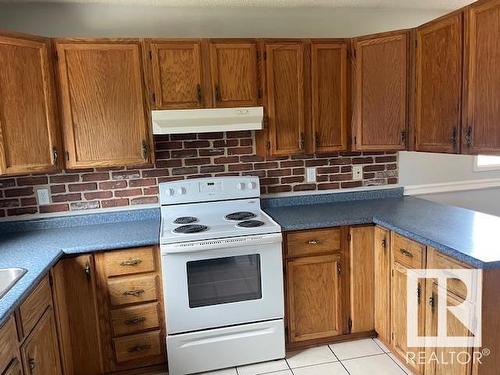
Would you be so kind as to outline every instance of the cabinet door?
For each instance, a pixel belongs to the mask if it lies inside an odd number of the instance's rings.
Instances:
[[[351,310],[350,317],[352,324],[351,333],[372,331],[374,328],[374,280],[374,226],[350,227],[350,296]]]
[[[387,344],[391,343],[390,326],[390,290],[391,286],[390,282],[391,276],[390,239],[390,235],[389,231],[381,227],[375,227],[374,234],[374,276],[375,280],[374,284],[375,316],[375,329],[382,341]]]
[[[0,35],[0,102],[0,174],[16,174],[51,171],[57,168],[58,159],[61,154],[56,121],[56,109],[53,70],[51,59],[51,49],[50,40],[39,38],[17,38]]]
[[[459,152],[459,138],[461,127],[462,57],[463,53],[462,38],[462,16],[461,12],[423,26],[417,29],[416,34],[417,39],[416,60],[416,106],[415,129],[415,151],[454,153]]]
[[[290,344],[307,340],[326,338],[341,334],[341,305],[340,280],[339,276],[340,270],[340,254],[299,258],[288,261],[286,267],[288,333]]]
[[[219,43],[215,42],[210,44],[210,59],[212,80],[213,100],[215,107],[243,107],[256,106],[258,102],[257,50],[255,42],[241,43],[236,42],[232,43]]]
[[[467,352],[473,349],[446,347],[427,348],[427,356],[433,356],[428,358],[437,358],[437,360],[426,360],[425,375],[467,375],[471,374],[471,363],[464,363],[463,354],[458,359],[456,353]],[[426,336],[437,336],[438,328],[438,305],[440,302],[438,296],[438,287],[429,279],[426,295],[427,306],[426,317]],[[447,328],[446,332],[449,337],[458,336],[470,336],[469,330],[447,309]],[[470,302],[464,302],[464,300],[449,292],[445,292],[447,301],[445,301],[448,306],[456,306],[464,303],[470,305]]]
[[[313,43],[311,47],[311,68],[312,90],[312,121],[314,136],[315,151],[320,153],[347,150],[347,43],[343,42],[337,43]]]
[[[154,90],[155,108],[159,109],[180,108],[202,108],[204,105],[204,95],[202,81],[201,41],[165,42],[154,41],[150,43],[151,61],[152,85]]]
[[[408,91],[407,87],[408,59],[408,32],[396,32],[383,36],[368,37],[355,40],[354,89],[355,87],[354,104],[354,148],[358,150],[402,150],[406,149],[407,115],[407,99]]]
[[[49,308],[38,323],[34,330],[22,346],[21,349],[23,360],[24,373],[31,375],[58,375],[62,374],[60,365],[59,350],[53,312],[52,308]]]
[[[304,44],[300,43],[276,43],[266,44],[266,74],[270,151],[272,155],[286,155],[302,153],[305,149],[305,141],[304,126],[305,122],[304,57]]]
[[[463,128],[462,141],[462,152],[471,154],[486,153],[493,153],[500,154],[500,127],[498,123],[500,116],[500,107],[497,102],[500,95],[500,0],[480,2],[467,9],[467,35],[468,41],[467,66],[467,117],[466,124]]]
[[[99,341],[98,319],[93,255],[83,255],[78,257],[63,259],[53,268],[53,291],[59,336],[61,345],[62,363],[65,374],[82,375],[98,375],[102,373],[102,365]]]
[[[91,42],[57,42],[57,49],[59,57],[59,69],[65,145],[67,153],[67,167],[72,168],[140,164],[150,162],[150,135],[148,129],[144,94],[141,43],[130,41],[124,42],[95,43]]]
[[[392,346],[393,350],[403,361],[409,368],[419,374],[422,372],[422,366],[411,359],[415,358],[419,358],[419,353],[425,349],[420,348],[408,347],[407,340],[407,268],[398,263],[393,263],[392,268],[391,293],[391,317],[392,339]],[[424,297],[424,286],[421,281],[416,291],[410,291],[414,294],[414,298],[418,300],[419,311],[418,312],[418,329],[419,335],[424,335],[425,313],[425,305],[422,301]]]
[[[23,375],[21,366],[17,358],[13,360],[13,361],[10,365],[5,371],[2,375]]]

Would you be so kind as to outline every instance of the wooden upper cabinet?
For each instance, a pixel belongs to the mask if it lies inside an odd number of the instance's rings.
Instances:
[[[415,151],[454,153],[459,152],[461,124],[462,92],[462,59],[463,55],[462,32],[463,17],[462,13],[456,13],[420,27],[416,31],[417,44],[416,55],[416,82]]]
[[[347,42],[319,42],[312,43],[311,50],[312,123],[314,139],[314,150],[319,153],[347,150]]]
[[[353,124],[354,140],[353,148],[357,150],[404,150],[406,146],[407,131],[408,71],[408,46],[409,34],[405,31],[401,31],[359,38],[354,40],[354,120]]]
[[[258,61],[256,42],[212,42],[210,45],[210,60],[212,84],[212,91],[214,107],[243,107],[256,106],[259,101],[257,65]]]
[[[53,70],[51,59],[52,50],[50,40],[36,37],[0,36],[0,174],[16,174],[51,171],[56,170],[61,152],[56,121],[56,108]]]
[[[498,102],[500,95],[500,0],[494,0],[485,2],[481,2],[468,8],[467,13],[467,39],[468,50],[467,57],[466,80],[468,84],[466,98],[466,118],[462,132],[462,152],[471,154],[486,153],[493,153],[500,154],[500,128],[499,124],[500,114],[500,106]]]
[[[153,41],[149,42],[151,65],[151,73],[152,81],[150,84],[153,90],[154,103],[154,107],[158,109],[200,108],[204,107],[206,91],[203,84],[202,69],[201,41]]]
[[[305,151],[305,96],[304,75],[305,48],[302,42],[278,42],[265,44],[266,62],[267,109],[270,153],[274,155],[283,155],[298,154]]]
[[[70,168],[140,164],[151,161],[151,143],[145,101],[143,82],[142,50],[140,42],[132,40],[95,42],[91,41],[75,41],[70,40],[57,42],[64,136],[67,160],[66,165]]]

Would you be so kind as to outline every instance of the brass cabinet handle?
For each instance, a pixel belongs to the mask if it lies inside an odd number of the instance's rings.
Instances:
[[[84,272],[86,276],[87,280],[89,280],[90,282],[91,276],[91,268],[89,263],[86,263],[84,270]]]
[[[217,102],[218,102],[222,101],[220,88],[219,85],[216,85],[215,88],[215,98]]]
[[[198,103],[201,104],[202,100],[202,96],[201,85],[199,84],[198,83],[196,87],[197,97]]]
[[[142,264],[142,259],[138,258],[131,258],[133,259],[126,260],[121,262],[120,265],[123,266],[135,266],[140,264],[141,262]]]
[[[138,297],[144,293],[145,293],[145,290],[143,289],[140,289],[136,290],[132,290],[126,291],[122,294],[128,296],[133,296]]]
[[[320,241],[319,240],[311,239],[312,240],[308,240],[307,243],[307,244],[312,245],[316,245],[320,244]]]
[[[130,353],[134,353],[141,352],[151,349],[151,345],[147,344],[142,344],[144,345],[137,345],[128,349],[129,354]]]
[[[148,159],[151,151],[149,144],[147,142],[143,140],[142,143],[141,149],[142,153],[143,159],[146,160]]]
[[[401,254],[410,258],[413,258],[413,254],[407,250],[402,248],[400,248],[400,250]]]
[[[418,283],[417,288],[417,303],[420,304],[421,296],[421,288],[420,283]]]
[[[125,324],[128,325],[136,325],[140,323],[142,323],[146,321],[146,317],[135,317],[124,321]]]
[[[387,242],[386,239],[383,239],[381,242],[381,245],[385,250],[387,246]]]
[[[58,151],[56,147],[53,147],[52,150],[52,159],[53,165],[57,165],[59,157]]]
[[[36,364],[35,359],[31,358],[29,358],[28,361],[28,365],[30,370],[33,370],[36,366]]]

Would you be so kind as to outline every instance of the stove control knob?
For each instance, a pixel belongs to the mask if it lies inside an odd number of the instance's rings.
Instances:
[[[245,183],[241,182],[239,184],[238,182],[237,188],[240,190],[244,190],[246,186]]]
[[[174,196],[175,194],[175,190],[171,188],[168,190],[168,195],[170,196]]]
[[[177,192],[179,195],[183,195],[186,194],[186,188],[182,187],[178,188]]]
[[[252,182],[249,184],[249,188],[252,190],[256,189],[257,187],[257,183],[253,182]]]

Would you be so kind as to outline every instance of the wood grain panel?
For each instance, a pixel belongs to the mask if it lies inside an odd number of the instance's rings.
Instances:
[[[27,336],[35,326],[38,321],[42,316],[45,311],[52,303],[52,295],[48,277],[45,277],[37,286],[19,307],[19,314],[23,337]]]
[[[20,363],[17,358],[10,364],[10,365],[7,370],[2,374],[4,375],[23,375],[22,368]]]
[[[21,37],[17,38],[0,35],[0,97],[0,174],[17,174],[37,172],[48,172],[57,170],[62,152],[60,145],[56,114],[57,106],[55,99],[54,75],[51,55],[52,51],[49,39]]]
[[[15,320],[12,315],[0,329],[0,372],[4,370],[9,364],[17,355],[18,346],[17,341],[17,334]]]
[[[387,229],[377,226],[374,230],[374,270],[375,286],[374,290],[375,310],[375,330],[380,338],[386,345],[390,345],[391,339],[390,317],[391,287],[390,281],[391,277],[390,235],[390,233]]]
[[[149,129],[147,118],[143,82],[142,52],[140,43],[135,41],[109,42],[82,42],[58,41],[57,46],[59,61],[59,72],[65,146],[68,153],[66,165],[70,168],[142,164],[152,160]]]
[[[339,277],[340,263],[340,254],[298,258],[286,262],[286,268],[288,332],[290,343],[335,336],[342,333],[340,320],[342,308]]]
[[[104,253],[104,259],[106,275],[109,277],[126,275],[139,273],[152,272],[156,271],[156,263],[154,247],[142,247],[144,248],[139,248],[113,251]]]
[[[266,74],[268,121],[271,155],[286,155],[303,153],[305,149],[305,117],[304,52],[304,46],[302,42],[292,43],[277,43],[267,43],[265,47],[266,59]]]
[[[462,93],[462,74],[463,42],[462,38],[463,24],[463,15],[459,13],[419,27],[416,32],[417,41],[416,58],[416,104],[415,127],[415,151],[432,152],[457,153],[460,148]]]
[[[464,126],[462,136],[462,152],[473,154],[483,153],[490,154],[500,154],[500,128],[497,123],[500,116],[500,106],[497,99],[500,95],[500,0],[479,2],[467,9],[467,41],[468,48],[466,55],[468,59],[467,70],[466,126]]]
[[[53,310],[49,308],[42,317],[32,333],[24,343],[21,348],[24,371],[25,374],[36,375],[62,375],[56,329]]]
[[[143,305],[126,307],[121,309],[113,310],[111,314],[113,330],[115,336],[131,334],[159,327],[161,310],[158,302]]]
[[[231,42],[225,43],[210,43],[210,56],[212,83],[213,104],[217,107],[241,107],[256,106],[259,100],[258,95],[257,56],[256,42],[244,43]]]
[[[307,230],[287,233],[286,240],[286,256],[289,257],[303,256],[320,255],[326,253],[339,252],[341,248],[341,230],[338,228],[327,228],[329,229]]]
[[[152,332],[129,336],[113,339],[116,355],[117,362],[120,363],[136,360],[144,359],[150,357],[155,357],[161,354],[161,346],[160,330]]]
[[[314,151],[319,152],[331,152],[347,150],[347,43],[343,42],[336,43],[312,43],[311,51],[312,124],[314,139]]]
[[[61,347],[61,355],[64,374],[81,375],[99,375],[103,373],[101,354],[95,280],[93,255],[83,255],[73,258],[61,259],[52,270],[54,299],[56,319]]]
[[[354,147],[358,150],[402,150],[406,148],[408,86],[407,82],[408,66],[408,32],[394,32],[355,40],[354,89]]]
[[[374,226],[350,227],[350,299],[351,303],[350,316],[352,323],[351,333],[373,331],[375,326],[374,321],[374,291],[375,287],[374,262]]]
[[[181,108],[202,108],[204,105],[204,97],[206,93],[203,86],[202,69],[201,44],[200,40],[172,41],[153,41],[150,42],[152,80],[155,100],[154,104],[156,109]]]
[[[154,274],[141,276],[131,276],[116,278],[108,280],[109,299],[112,306],[116,306],[135,303],[139,303],[151,301],[158,299],[158,276]]]

